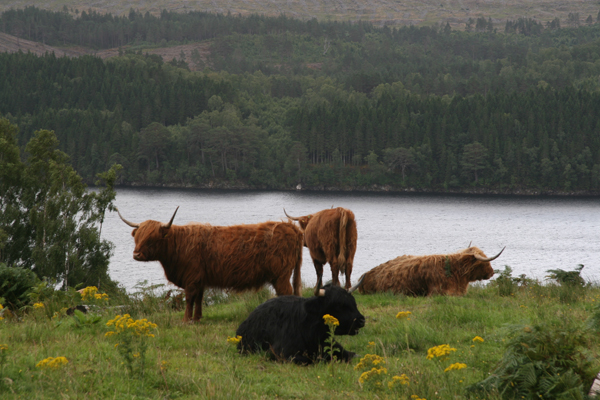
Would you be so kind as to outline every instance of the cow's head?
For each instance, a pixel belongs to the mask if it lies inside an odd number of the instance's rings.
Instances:
[[[284,208],[284,212],[286,216],[290,219],[298,222],[300,226],[303,231],[305,230],[313,215],[308,215],[300,217],[293,217],[288,214],[287,213]]]
[[[157,221],[149,220],[139,223],[133,223],[123,218],[118,209],[117,210],[120,218],[128,225],[134,228],[131,234],[134,238],[135,242],[135,248],[133,254],[133,258],[138,261],[154,261],[158,259],[161,245],[169,235],[171,226],[179,207],[177,207],[169,223],[162,223]]]
[[[354,286],[347,290],[338,286],[325,285],[319,292],[319,296],[310,298],[305,304],[305,309],[308,314],[320,319],[324,323],[322,317],[327,314],[331,315],[340,322],[335,331],[335,335],[356,335],[360,328],[364,327],[365,323],[365,318],[359,311],[355,299],[351,293],[358,288],[362,282],[362,279]]]
[[[487,257],[478,247],[470,247],[462,251],[461,258],[461,262],[463,265],[462,273],[469,278],[469,281],[488,280],[494,275],[494,271],[490,263],[501,255],[505,248],[504,248],[496,255],[492,257]]]

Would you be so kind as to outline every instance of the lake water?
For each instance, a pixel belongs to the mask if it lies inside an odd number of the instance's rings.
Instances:
[[[495,255],[506,245],[504,253],[491,264],[496,269],[504,269],[505,264],[513,268],[513,277],[524,273],[529,277],[544,280],[548,269],[572,270],[580,264],[586,265],[581,274],[585,279],[600,283],[600,200],[595,198],[484,197],[474,196],[420,195],[371,193],[243,191],[214,191],[163,189],[141,189],[121,188],[117,190],[116,205],[127,220],[138,223],[150,219],[168,222],[176,207],[180,206],[174,224],[181,225],[191,222],[205,222],[214,225],[231,225],[285,219],[283,208],[291,215],[298,216],[309,214],[327,208],[340,206],[351,209],[356,216],[358,236],[352,283],[365,272],[380,264],[403,254],[418,255],[451,253],[467,247],[469,243],[480,248],[489,256]],[[146,280],[151,284],[167,284],[161,265],[157,262],[139,262],[132,259],[134,241],[130,234],[132,229],[121,221],[116,212],[107,214],[101,236],[115,244],[115,251],[110,264],[110,276],[130,291],[140,281]],[[310,255],[305,247],[302,271],[302,281],[309,286],[315,285],[316,276]],[[324,279],[329,280],[332,274],[327,264],[324,269]]]

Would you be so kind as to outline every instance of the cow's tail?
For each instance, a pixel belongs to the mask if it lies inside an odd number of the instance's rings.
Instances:
[[[348,216],[345,209],[341,208],[337,208],[340,213],[339,234],[339,246],[338,265],[339,271],[343,274],[345,274],[346,268],[346,235],[348,220]]]
[[[303,233],[299,233],[298,245],[296,247],[296,263],[294,267],[293,276],[293,293],[297,296],[301,296],[302,285],[301,276],[302,259],[303,249],[304,237]]]

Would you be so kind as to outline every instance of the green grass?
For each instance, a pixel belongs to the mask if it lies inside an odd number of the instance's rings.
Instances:
[[[101,321],[76,324],[74,317],[48,318],[42,309],[31,309],[15,318],[0,320],[0,344],[5,344],[9,349],[0,351],[0,398],[62,399],[81,398],[212,398],[238,398],[251,399],[293,398],[316,399],[408,398],[413,394],[426,399],[448,399],[465,398],[465,387],[489,376],[503,356],[511,327],[517,324],[551,326],[560,329],[574,328],[585,330],[592,314],[599,312],[600,288],[596,285],[588,285],[575,296],[565,296],[564,292],[573,290],[559,286],[535,284],[517,289],[512,295],[501,296],[497,287],[472,287],[465,297],[442,297],[416,298],[387,294],[355,296],[360,310],[366,317],[366,325],[356,337],[342,336],[336,338],[344,347],[361,355],[376,354],[385,358],[386,373],[360,384],[361,371],[353,369],[359,359],[350,364],[335,364],[332,369],[324,362],[309,367],[273,361],[264,354],[241,356],[227,340],[252,310],[270,296],[268,291],[225,296],[213,293],[214,302],[204,308],[204,318],[197,324],[183,324],[183,310],[173,310],[158,296],[148,292],[143,299],[112,298],[111,302],[125,304],[123,308],[103,308]],[[154,337],[147,337],[146,367],[142,373],[131,373],[115,347],[116,339],[104,336],[111,328],[105,324],[117,314],[127,313],[134,319],[146,318],[157,325]],[[588,345],[582,350],[591,361],[590,377],[600,369],[600,344],[590,330]],[[445,343],[456,349],[445,361],[427,359],[427,349]],[[69,360],[67,365],[56,370],[42,370],[35,365],[44,358],[64,356]],[[387,384],[393,376],[408,376],[410,384],[389,388]],[[466,369],[443,372],[451,363],[466,363]],[[397,320],[398,311],[411,311],[410,320]],[[484,343],[472,342],[475,336],[483,337]],[[304,295],[309,296],[313,289],[305,288]]]

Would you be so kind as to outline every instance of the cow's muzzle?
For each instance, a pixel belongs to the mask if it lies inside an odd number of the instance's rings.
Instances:
[[[146,259],[143,253],[139,252],[134,252],[133,255],[134,260],[141,261],[146,261]]]
[[[365,326],[365,319],[362,315],[354,320],[350,330],[349,335],[354,335],[358,334],[359,330]]]

